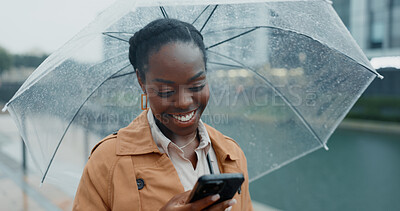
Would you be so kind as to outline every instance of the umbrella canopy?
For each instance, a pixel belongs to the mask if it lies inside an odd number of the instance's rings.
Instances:
[[[307,1],[243,1],[235,0],[217,1],[205,0],[193,1],[179,0],[159,2],[155,0],[139,1],[119,0],[66,44],[47,58],[25,82],[6,106],[15,121],[33,159],[45,178],[59,180],[74,193],[91,147],[103,137],[129,124],[140,112],[140,98],[141,90],[128,59],[129,37],[148,23],[158,18],[174,18],[191,23],[202,32],[207,50],[207,76],[210,87],[210,101],[202,117],[204,121],[237,141],[246,154],[250,180],[254,180],[312,151],[326,146],[327,140],[358,98],[376,76],[381,77],[372,67],[335,12],[330,2],[321,0]]]

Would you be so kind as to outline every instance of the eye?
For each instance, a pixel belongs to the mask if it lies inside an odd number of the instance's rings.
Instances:
[[[193,91],[194,92],[198,92],[202,90],[205,86],[205,84],[203,85],[197,86],[189,88],[189,90]]]
[[[176,92],[174,91],[167,91],[163,92],[157,92],[157,95],[163,98],[166,98],[171,96]]]

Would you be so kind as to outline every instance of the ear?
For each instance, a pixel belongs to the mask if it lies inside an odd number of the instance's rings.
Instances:
[[[137,68],[136,71],[135,70],[137,78],[140,86],[143,92],[146,94],[146,91],[145,86],[142,79],[139,75],[139,72]]]

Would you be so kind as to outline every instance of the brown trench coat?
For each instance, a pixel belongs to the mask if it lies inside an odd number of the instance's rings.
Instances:
[[[127,127],[119,130],[118,134],[110,135],[97,144],[93,149],[89,160],[85,167],[74,201],[73,210],[148,210],[153,211],[158,210],[163,206],[175,195],[184,191],[177,173],[171,161],[165,153],[161,153],[153,140],[147,118],[147,112],[145,111],[140,115]],[[231,139],[225,136],[210,126],[206,125],[211,141],[217,157],[220,170],[221,173],[230,173],[239,172],[245,174],[245,181],[242,186],[240,195],[237,193],[234,197],[237,201],[232,210],[238,210],[245,211],[253,209],[250,198],[246,160],[244,154],[237,144]]]

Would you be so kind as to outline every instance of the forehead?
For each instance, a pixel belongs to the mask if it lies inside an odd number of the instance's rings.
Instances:
[[[149,56],[148,69],[146,73],[146,81],[149,80],[160,79],[173,81],[176,83],[181,83],[184,81],[186,81],[195,75],[202,71],[205,72],[205,66],[202,52],[196,45],[192,43],[173,42],[162,46],[158,51],[153,53]]]

